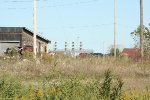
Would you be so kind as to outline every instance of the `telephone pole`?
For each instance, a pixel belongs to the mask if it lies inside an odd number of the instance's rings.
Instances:
[[[116,58],[116,0],[114,0],[114,58]]]
[[[144,37],[143,35],[144,31],[143,18],[143,0],[140,0],[140,31],[141,29],[140,36],[140,51],[142,59],[144,56],[144,39],[143,41]]]
[[[33,48],[34,54],[34,58],[36,58],[36,53],[37,55],[36,48],[36,0],[34,0],[34,9],[33,7],[34,12],[33,17],[35,18],[33,20],[34,28],[33,41]]]

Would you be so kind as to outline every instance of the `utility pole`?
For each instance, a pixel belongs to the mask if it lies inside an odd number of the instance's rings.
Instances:
[[[140,0],[140,31],[141,29],[140,36],[140,50],[141,56],[143,59],[144,55],[144,36],[143,35],[144,31],[143,18],[143,0]]]
[[[33,7],[34,12],[33,17],[34,17],[33,21],[34,19],[33,23],[34,25],[34,29],[33,40],[33,48],[34,54],[34,58],[36,58],[36,53],[37,55],[36,48],[36,0],[34,0],[34,9]]]
[[[116,58],[116,0],[114,0],[114,58]]]

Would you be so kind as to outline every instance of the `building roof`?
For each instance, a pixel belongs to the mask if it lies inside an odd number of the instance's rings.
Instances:
[[[122,52],[123,55],[130,57],[135,57],[133,58],[138,57],[140,56],[140,49],[136,48],[124,48]]]
[[[0,27],[0,33],[12,33],[10,34],[16,33],[20,34],[24,31],[29,33],[29,34],[33,36],[33,31],[32,31],[29,29],[25,27]],[[48,43],[52,42],[51,41],[45,38],[37,33],[37,38],[38,38]]]
[[[37,38],[38,38],[48,43],[52,42],[51,41],[38,34],[37,33]],[[33,36],[33,31],[32,31],[29,29],[25,27],[23,27],[23,30],[29,33]]]
[[[22,28],[24,27],[0,27],[0,33],[22,33]]]

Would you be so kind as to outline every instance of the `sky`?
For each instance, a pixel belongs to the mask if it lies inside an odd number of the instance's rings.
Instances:
[[[75,48],[79,48],[79,42],[82,42],[83,46],[83,49],[91,49],[95,52],[107,53],[109,49],[112,45],[113,47],[114,35],[114,0],[37,0],[37,31],[38,33],[51,41],[51,44],[49,44],[49,50],[53,50],[54,46],[54,42],[57,42],[57,49],[64,49],[65,42],[69,43],[68,44],[68,48],[71,48],[71,43],[75,41]],[[133,31],[137,28],[140,23],[140,0],[116,0],[117,4],[116,14],[117,24],[116,30],[117,36],[116,36],[118,48],[129,48],[134,47],[134,42],[130,34]],[[33,31],[33,0],[0,0],[0,27],[26,27]],[[149,8],[150,0],[144,0],[144,25],[150,28],[149,24],[150,22],[150,17]]]

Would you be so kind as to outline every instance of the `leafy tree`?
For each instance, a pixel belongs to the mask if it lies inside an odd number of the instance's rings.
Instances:
[[[146,53],[150,54],[150,32],[149,28],[144,26],[144,34],[143,32],[144,38],[144,53],[145,53],[148,54]],[[135,44],[135,48],[139,48],[140,46],[140,33],[141,29],[139,25],[137,29],[135,29],[132,33],[131,31],[131,36],[132,36],[135,43],[134,46]]]
[[[109,53],[109,55],[114,56],[114,48],[112,48],[114,47],[110,48]],[[116,56],[119,56],[121,52],[120,51],[117,47],[116,49]]]

